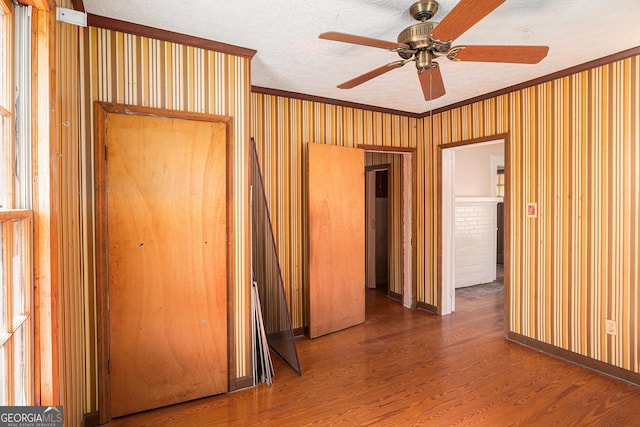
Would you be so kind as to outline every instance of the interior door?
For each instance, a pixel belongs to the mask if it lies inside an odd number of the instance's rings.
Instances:
[[[308,209],[309,243],[309,286],[310,318],[309,333],[312,338],[350,327],[365,322],[365,245],[364,150],[312,143],[308,146]]]
[[[112,113],[107,115],[106,135],[107,225],[111,413],[114,417],[220,393],[227,391],[227,282],[226,127],[223,123],[152,116]]]

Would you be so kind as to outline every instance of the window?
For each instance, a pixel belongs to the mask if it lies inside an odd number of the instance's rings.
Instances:
[[[12,132],[11,130],[13,117],[11,111],[13,110],[11,92],[13,70],[11,57],[12,47],[12,16],[11,12],[12,8],[8,3],[8,0],[0,0],[0,117],[0,153],[2,156],[2,166],[0,174],[0,209],[10,207],[11,192],[11,179],[13,167],[11,162],[12,156]]]
[[[0,379],[0,405],[26,405],[33,404],[33,341],[32,302],[33,296],[31,255],[33,246],[31,221],[32,215],[31,210],[15,209],[14,196],[16,154],[14,125],[15,115],[13,74],[14,76],[14,26],[13,17],[14,7],[9,0],[0,0],[0,135],[0,243]]]
[[[0,405],[23,405],[32,404],[33,375],[31,299],[31,259],[29,255],[31,246],[31,211],[20,210],[3,211],[0,214],[1,235],[0,254],[0,281],[2,285],[0,296],[0,311],[2,327],[0,334],[0,376],[4,379],[0,393]]]
[[[496,196],[499,197],[504,197],[505,178],[504,173],[504,168],[498,168],[497,172],[496,187]]]

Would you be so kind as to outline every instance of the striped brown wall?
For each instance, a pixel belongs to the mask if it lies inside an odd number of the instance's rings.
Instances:
[[[58,23],[57,28],[58,55],[57,69],[65,69],[68,75],[64,76],[58,73],[58,90],[70,96],[60,96],[58,100],[59,117],[63,125],[59,126],[58,167],[57,181],[59,185],[58,197],[59,215],[59,286],[62,316],[60,322],[60,341],[62,349],[62,401],[65,407],[66,415],[70,420],[81,420],[84,412],[82,397],[86,395],[85,390],[84,366],[85,357],[84,340],[84,287],[81,263],[81,255],[79,181],[79,135],[77,102],[78,98],[79,65],[77,58],[78,46],[77,29],[72,26]],[[79,394],[73,390],[84,391]]]
[[[638,261],[640,245],[640,88],[640,58],[634,57],[420,119],[416,119],[259,93],[252,94],[252,131],[257,143],[274,220],[274,226],[295,328],[305,325],[304,293],[305,257],[304,166],[305,144],[310,141],[354,147],[360,144],[416,148],[417,198],[417,300],[437,306],[437,223],[436,219],[439,145],[504,134],[510,137],[511,191],[511,274],[509,331],[635,372],[639,372],[640,276]],[[535,219],[526,218],[524,209],[527,202],[538,204],[539,216]],[[605,334],[605,319],[617,320],[617,335]]]
[[[418,119],[395,115],[259,93],[252,93],[252,135],[255,139],[260,162],[264,176],[266,196],[268,201],[285,285],[294,328],[306,327],[308,317],[305,307],[305,277],[307,273],[306,256],[307,241],[306,230],[306,186],[304,166],[306,162],[306,144],[312,142],[351,147],[356,147],[361,144],[388,147],[416,148]]]
[[[248,156],[249,59],[91,27],[89,31],[73,26],[59,23],[56,30],[58,107],[60,119],[58,157],[58,201],[60,209],[59,237],[61,250],[59,271],[61,315],[61,384],[66,417],[71,425],[80,425],[83,414],[98,411],[97,391],[96,321],[92,226],[93,186],[92,180],[91,105],[93,101],[105,101],[232,116],[234,121],[235,152],[234,199],[235,242],[233,255],[236,267],[235,284],[235,372],[238,379],[251,375],[247,304],[248,276],[247,218],[248,208]],[[59,6],[71,8],[70,0],[58,1]]]
[[[431,157],[438,154],[437,145],[507,133],[509,138],[511,217],[510,298],[509,331],[634,372],[640,372],[640,275],[638,263],[640,244],[640,57],[636,56],[623,60],[425,118],[423,123],[426,151]],[[526,218],[526,203],[538,203],[538,218]],[[616,320],[617,335],[606,335],[605,319]],[[430,176],[430,194],[435,195],[438,170],[432,169]],[[427,286],[431,301],[437,301],[436,288]],[[432,243],[424,250],[435,255],[439,249]],[[436,283],[433,267],[429,282]],[[435,222],[430,222],[429,229],[435,234]]]
[[[61,317],[60,321],[61,371],[61,402],[65,410],[65,418],[69,425],[79,425],[85,413],[96,410],[95,356],[89,331],[91,327],[87,320],[91,314],[89,283],[85,268],[86,244],[86,219],[83,215],[83,198],[82,161],[83,148],[81,142],[82,119],[80,106],[81,92],[81,67],[79,59],[79,46],[81,33],[76,26],[58,23],[56,29],[56,51],[57,57],[56,70],[65,70],[56,74],[57,102],[58,116],[61,124],[58,128],[57,171],[59,218],[58,224],[59,254],[58,274]]]
[[[233,118],[234,150],[232,156],[234,167],[233,177],[234,223],[233,237],[234,287],[232,294],[235,332],[234,341],[235,359],[232,363],[237,379],[251,376],[251,356],[248,306],[250,296],[248,220],[249,205],[248,182],[249,158],[249,120],[250,58],[231,55],[106,29],[90,27],[88,44],[91,101],[100,101],[149,107],[229,116]]]

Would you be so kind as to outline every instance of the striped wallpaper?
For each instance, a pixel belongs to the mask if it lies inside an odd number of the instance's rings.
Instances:
[[[235,150],[233,154],[235,165],[248,164],[248,139],[249,59],[159,41],[96,28],[85,30],[75,26],[57,23],[57,54],[57,77],[59,126],[58,169],[58,203],[60,207],[59,237],[61,250],[59,271],[61,312],[60,329],[62,402],[71,425],[80,424],[84,414],[98,411],[97,384],[96,323],[92,225],[93,188],[91,103],[95,100],[233,116],[234,122]],[[235,372],[238,379],[251,375],[248,315],[248,227],[248,167],[236,167],[234,176],[235,216],[235,241],[233,254],[236,266],[235,289]],[[58,5],[71,8],[70,0],[63,0]],[[82,68],[85,61],[89,69]]]
[[[234,226],[232,241],[232,254],[235,266],[234,289],[230,296],[233,301],[235,356],[233,363],[236,379],[253,375],[251,370],[249,310],[250,297],[248,213],[249,209],[248,179],[249,163],[249,121],[250,59],[183,45],[105,29],[90,27],[88,45],[89,49],[91,100],[167,109],[229,116],[233,117],[234,150],[232,156],[235,167],[233,172]]]
[[[509,138],[511,220],[510,295],[509,331],[634,372],[640,372],[640,274],[638,262],[640,243],[640,58],[636,56],[487,100],[438,114],[424,120],[423,130],[428,151],[432,154],[437,145],[507,133]],[[529,219],[526,215],[526,203],[537,203],[538,217]],[[606,334],[605,319],[615,320],[617,324],[615,336]],[[436,181],[439,171],[434,169],[431,174],[431,193],[436,194]],[[432,243],[426,251],[435,254],[438,249]],[[436,301],[435,288],[431,287],[432,299]]]
[[[59,241],[58,274],[60,308],[61,316],[59,327],[61,353],[61,400],[69,425],[77,425],[85,413],[96,410],[96,396],[95,355],[91,341],[87,340],[89,324],[86,320],[91,304],[88,300],[90,294],[84,261],[86,221],[82,214],[83,199],[81,160],[83,151],[81,147],[80,90],[79,35],[78,27],[58,22],[56,28],[57,56],[56,68],[66,72],[56,74],[58,91],[57,108],[58,118],[62,126],[58,126],[57,175],[58,237]]]
[[[416,148],[417,203],[417,300],[422,303],[437,306],[437,213],[438,181],[437,157],[440,145],[507,133],[509,139],[511,220],[510,295],[509,331],[638,373],[640,346],[640,273],[638,263],[640,239],[640,60],[637,56],[521,90],[418,119],[258,93],[252,94],[252,131],[257,143],[274,221],[276,238],[291,306],[294,328],[307,324],[304,294],[306,231],[304,160],[306,142],[316,142],[354,147],[359,144]],[[525,204],[537,202],[539,214],[536,219],[525,216]],[[605,318],[617,321],[616,335],[606,335]]]
[[[308,325],[308,314],[306,308],[307,240],[306,187],[305,171],[307,142],[315,142],[356,148],[359,144],[407,148],[416,146],[418,119],[276,96],[252,93],[252,128],[264,177],[266,197],[270,204],[270,212],[292,319],[293,329]],[[401,266],[397,266],[393,273],[401,276]],[[398,239],[395,254],[399,253],[401,243]],[[396,167],[394,173],[400,174],[401,167]],[[401,286],[401,281],[394,281],[394,286]],[[401,288],[391,289],[400,294]],[[391,163],[386,157],[384,163]]]

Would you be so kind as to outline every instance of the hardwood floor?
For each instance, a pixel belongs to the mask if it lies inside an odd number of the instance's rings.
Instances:
[[[160,409],[114,420],[113,426],[210,426],[218,425],[319,426],[366,425],[411,426],[415,425],[442,426],[458,425],[491,426],[521,425],[530,426],[608,425],[613,426],[640,426],[640,388],[610,378],[507,341],[503,337],[503,293],[493,293],[474,299],[457,297],[455,314],[440,318],[422,311],[409,311],[380,292],[367,290],[367,319],[365,324],[313,340],[302,338],[296,340],[304,376],[300,376],[274,356],[276,375],[272,388],[262,384],[255,388]]]

